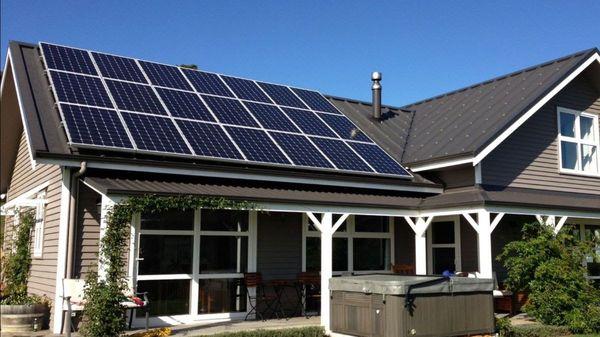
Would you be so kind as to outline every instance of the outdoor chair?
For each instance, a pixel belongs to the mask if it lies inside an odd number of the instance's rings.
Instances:
[[[497,277],[496,272],[493,272],[493,276],[494,288],[493,292],[494,302],[494,307],[495,311],[508,312],[511,316],[515,314],[514,301],[514,297],[512,292],[504,289],[500,289]]]
[[[262,275],[259,273],[244,273],[244,282],[246,287],[246,291],[250,308],[244,319],[245,321],[253,313],[264,322],[265,316],[270,313],[279,318],[279,315],[276,308],[278,299],[276,295],[267,293],[262,279]],[[250,289],[255,287],[255,294],[252,296]]]
[[[76,327],[73,322],[73,318],[77,312],[83,311],[85,305],[84,296],[85,279],[63,279],[63,312],[67,313],[69,328],[67,331],[67,336],[70,336],[72,332],[76,331]],[[131,328],[135,309],[143,309],[145,312],[145,328],[148,329],[149,325],[149,301],[146,293],[133,293],[128,296],[125,294],[129,300],[121,302],[121,304],[125,309],[129,311],[129,322],[128,326],[130,330]],[[65,321],[64,319],[61,328],[61,335],[64,330]]]
[[[321,297],[320,280],[320,276],[318,272],[300,272],[297,277],[300,289],[301,303],[304,310],[304,316],[309,319],[310,315],[307,307],[309,303],[315,304],[317,309],[317,315],[320,315],[320,305]]]
[[[410,264],[391,264],[391,269],[394,274],[407,275],[414,275],[416,274],[415,267],[414,265]]]

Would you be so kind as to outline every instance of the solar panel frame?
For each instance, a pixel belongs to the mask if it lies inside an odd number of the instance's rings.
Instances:
[[[202,99],[198,94],[185,91],[167,89],[167,88],[158,87],[156,88],[158,95],[167,109],[173,117],[185,118],[194,120],[216,122],[215,118]]]
[[[335,138],[339,138],[336,134],[326,123],[321,120],[315,112],[308,110],[298,109],[286,107],[281,108],[285,113],[302,131],[305,135],[320,136]]]
[[[232,126],[225,126],[225,128],[234,141],[248,160],[256,162],[280,164],[294,164],[287,158],[287,154],[280,149],[278,145],[265,130]]]
[[[183,90],[193,91],[193,88],[188,81],[188,80],[181,71],[179,67],[159,63],[146,61],[136,60],[152,85]]]
[[[289,87],[281,85],[264,82],[256,82],[273,101],[278,105],[303,109],[311,109],[299,99]]]
[[[359,155],[377,172],[382,174],[403,175],[409,174],[407,170],[402,167],[397,161],[375,144],[369,144],[354,142],[346,142]]]
[[[80,75],[63,71],[49,70],[49,77],[58,101],[62,102],[109,108],[114,108],[107,91],[99,77],[84,75]]]
[[[168,114],[164,107],[161,103],[158,96],[152,89],[151,85],[145,85],[129,82],[108,79],[105,81],[118,109],[127,111],[140,112],[158,115],[167,116]]]
[[[139,150],[154,153],[164,153],[184,155],[192,155],[193,153],[189,148],[186,141],[178,130],[173,119],[167,116],[163,116],[139,113],[131,112],[122,112],[125,124],[130,131],[134,130],[138,132],[131,132]],[[166,140],[168,143],[156,143],[156,140]],[[161,150],[160,145],[163,145]],[[168,144],[168,150],[166,144]]]
[[[373,141],[367,136],[348,118],[342,115],[337,115],[326,113],[318,112],[314,113],[337,134],[342,139],[359,141],[373,143]]]
[[[144,84],[149,84],[148,81],[138,63],[135,59],[129,58],[103,53],[95,52],[91,52],[93,62],[97,65],[101,77],[109,79],[114,79]]]
[[[313,167],[335,169],[335,165],[329,161],[325,155],[314,144],[307,136],[299,134],[269,131],[269,133],[275,141],[288,156],[296,166]]]
[[[201,152],[197,154],[194,148],[197,144],[191,145],[192,141],[197,141],[192,137],[188,136],[181,126],[198,124],[214,125],[213,130],[222,129],[221,137],[226,136],[225,143],[233,144],[238,152],[244,157],[243,161],[280,166],[304,167],[316,170],[350,172],[360,174],[393,176],[397,178],[408,178],[413,177],[401,165],[395,162],[405,175],[380,173],[367,163],[370,169],[368,171],[363,167],[359,170],[341,167],[332,163],[331,155],[326,155],[314,140],[322,142],[335,142],[335,144],[343,144],[352,151],[354,156],[360,158],[363,163],[367,161],[353,148],[357,146],[365,146],[369,144],[376,147],[390,158],[385,152],[369,139],[369,143],[364,139],[357,141],[346,141],[338,138],[338,131],[325,121],[327,114],[333,114],[340,119],[343,118],[356,127],[353,122],[335,108],[336,112],[332,111],[321,111],[328,109],[315,105],[305,94],[321,99],[329,106],[334,106],[319,93],[315,91],[268,83],[213,73],[203,72],[197,73],[210,74],[211,78],[220,80],[229,91],[221,92],[221,94],[226,95],[230,93],[234,96],[233,100],[238,102],[244,107],[244,111],[253,119],[256,125],[249,126],[234,126],[234,124],[224,124],[220,122],[213,122],[215,118],[220,119],[209,107],[209,115],[214,119],[206,124],[200,117],[194,116],[180,117],[177,111],[167,99],[160,94],[166,90],[178,92],[179,96],[194,97],[188,95],[196,95],[202,102],[205,97],[228,98],[232,97],[208,93],[201,95],[186,73],[193,73],[197,71],[151,62],[96,52],[86,51],[94,64],[97,76],[85,75],[91,77],[95,77],[100,79],[112,103],[110,107],[99,107],[95,109],[109,110],[114,109],[127,133],[135,151],[172,156],[197,157],[208,159],[240,161],[239,158],[227,158],[227,155],[213,156],[211,152]],[[289,109],[310,112],[320,120],[332,132],[325,136],[317,136],[299,129],[278,130],[266,122],[266,118],[250,108],[251,105],[264,105],[281,110]],[[138,112],[119,108],[108,87],[109,81],[116,82],[129,83],[133,85],[145,85],[149,87],[158,101],[157,106],[162,106],[164,113],[156,114],[156,108],[150,114],[143,112]],[[124,116],[130,119],[132,115],[145,116],[141,119],[156,119],[165,122],[169,120],[172,125],[169,132],[171,132],[178,145],[175,149],[162,146],[149,148],[143,142],[138,146],[130,131]],[[144,75],[146,81],[144,83],[119,79],[104,73],[96,62],[95,54],[127,60],[132,60],[131,64],[135,63]],[[325,158],[332,167],[322,167],[310,162],[302,162],[292,157],[297,156],[284,148],[291,146],[276,140],[275,138],[307,139],[322,157],[318,160]],[[246,156],[244,150],[240,148],[240,141],[233,138],[238,137],[227,130],[239,130],[232,132],[246,134],[259,134],[260,138],[269,144],[269,151],[274,151],[276,158],[272,160],[258,157],[254,154]],[[173,71],[177,70],[185,82],[180,82],[180,89],[171,83],[161,83],[166,85],[159,85],[151,80],[142,65],[143,61],[148,64],[157,65],[161,68],[165,67]],[[248,84],[258,93],[260,99],[254,100],[247,96],[238,97],[234,89],[227,83],[226,78],[233,82],[239,82]],[[291,103],[278,97],[279,104],[269,95],[259,83],[264,83],[264,87],[275,87],[286,92],[289,97],[296,97],[292,99],[295,103]],[[291,118],[287,116],[290,111],[282,112],[297,129],[299,125]],[[302,105],[303,109],[295,109],[284,104],[291,104]],[[256,150],[264,152],[264,147],[254,143]],[[88,147],[94,147],[94,144],[77,144],[77,146]],[[66,119],[58,104],[62,119]],[[65,126],[68,138],[70,133]],[[102,149],[107,146],[97,146]],[[135,80],[140,80],[138,75]],[[256,142],[255,138],[250,142]],[[306,140],[302,144],[307,145]],[[129,147],[123,150],[131,150]],[[161,137],[150,137],[154,139]],[[269,158],[268,153],[264,155]],[[58,102],[58,98],[55,93]]]
[[[296,133],[303,133],[288,116],[278,107],[274,105],[252,102],[242,102],[264,128],[270,130],[286,131]]]
[[[333,113],[339,115],[343,115],[339,110],[320,93],[315,91],[293,87],[289,88],[312,110],[323,112],[328,112]]]
[[[65,128],[68,130],[67,136],[71,144],[91,145],[117,149],[135,149],[122,122],[116,110],[91,107],[61,103],[60,106],[61,112],[64,117]],[[90,119],[93,123],[94,127],[90,128],[88,122]],[[114,128],[115,134],[109,132],[109,128]],[[74,109],[79,109],[77,116],[74,112]],[[93,139],[96,134],[99,138]],[[89,141],[83,140],[88,137]],[[83,118],[86,114],[88,118]],[[81,120],[78,116],[82,116]]]
[[[340,139],[334,139],[319,137],[311,137],[311,139],[315,144],[335,165],[339,169],[351,171],[362,172],[376,173],[374,169],[360,156],[344,141]]]
[[[181,69],[184,75],[192,85],[194,89],[197,93],[221,96],[226,97],[235,98],[235,96],[231,90],[218,74],[209,72],[201,71],[190,69]],[[204,85],[201,80],[207,80],[208,85]]]
[[[86,50],[41,42],[40,43],[40,50],[46,65],[48,69],[52,69],[65,71],[75,73],[91,75],[98,75],[96,68],[94,66],[88,51]],[[80,61],[84,61],[85,65],[78,63],[74,64],[70,62],[67,64],[63,63],[63,58],[74,57]],[[58,56],[58,60],[53,53],[58,52],[58,50],[68,53],[79,54],[77,55],[66,55]]]
[[[247,79],[236,77],[224,75],[220,75],[221,78],[227,85],[237,98],[245,100],[257,102],[268,103],[272,104],[274,103],[268,95],[264,91],[255,81]]]
[[[235,99],[215,96],[201,95],[201,97],[220,123],[239,126],[261,127],[253,116],[244,106],[239,100]]]
[[[185,120],[175,120],[187,139],[188,139],[196,154],[200,156],[209,157],[220,159],[236,159],[241,160],[245,159],[235,143],[225,131],[221,125],[214,123],[208,123],[199,121]],[[225,153],[225,156],[220,154]]]

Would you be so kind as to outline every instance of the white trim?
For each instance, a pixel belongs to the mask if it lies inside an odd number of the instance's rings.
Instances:
[[[599,119],[598,115],[587,113],[583,111],[575,110],[558,106],[556,111],[557,125],[557,153],[558,169],[560,173],[585,176],[600,177],[600,141],[598,121]],[[596,163],[595,172],[587,172],[582,169],[582,157],[581,148],[583,145],[592,146],[596,148]],[[564,142],[572,143],[576,145],[576,165],[575,169],[564,168],[562,161],[562,143]],[[568,114],[574,116],[574,137],[564,136],[561,131],[561,114]],[[592,124],[593,138],[591,141],[585,140],[581,137],[581,130],[580,125],[581,117],[592,119]]]
[[[185,324],[204,324],[208,325],[220,323],[224,323],[241,320],[246,316],[246,312],[232,312],[230,313],[224,313],[206,314],[192,315],[188,314],[180,315],[165,316],[149,317],[149,326],[173,326]],[[134,317],[132,327],[142,329],[145,325],[145,318],[135,318]]]
[[[466,157],[468,158],[442,160],[430,163],[422,164],[416,164],[408,167],[414,172],[417,172],[433,170],[443,168],[473,163],[473,157]]]
[[[45,189],[49,186],[50,182],[47,181],[23,193],[14,199],[4,204],[1,208],[3,212],[7,211],[9,209],[17,206],[21,206],[31,201],[31,197],[35,195],[39,192]]]
[[[43,254],[44,238],[45,209],[45,202],[43,201],[45,197],[45,192],[41,192],[38,196],[37,200],[43,200],[36,205],[35,224],[33,232],[33,257],[38,258],[42,258]]]
[[[107,195],[102,195],[101,201],[100,222],[99,238],[98,239],[99,247],[99,251],[102,252],[102,244],[101,244],[105,234],[107,225],[108,225],[107,220],[108,213],[112,210],[113,206],[118,202],[118,199]],[[99,279],[104,279],[106,276],[106,270],[107,266],[103,262],[101,254],[98,254],[98,275]]]
[[[25,134],[29,152],[28,150],[32,170],[36,170],[36,161],[34,157],[34,153],[28,124],[27,119],[25,115],[25,109],[23,101],[19,88],[22,88],[19,84],[14,65],[12,53],[12,48],[9,47],[8,52],[6,63],[7,65],[10,64],[11,68],[12,75],[14,83],[21,117],[23,125],[23,129]],[[7,69],[3,70],[6,72]]]
[[[433,249],[438,248],[454,248],[455,256],[455,262],[454,260],[455,267],[454,271],[458,271],[462,270],[461,243],[461,225],[460,218],[457,214],[453,216],[439,217],[432,221],[427,231],[427,270],[429,274],[433,274]],[[434,224],[440,222],[453,222],[454,238],[454,243],[448,244],[433,244],[433,232]]]
[[[306,178],[294,176],[278,176],[263,174],[229,173],[216,170],[153,167],[149,165],[119,164],[97,161],[88,161],[88,168],[94,168],[149,173],[154,173],[223,178],[236,179],[294,183],[343,187],[372,188],[383,190],[404,191],[431,193],[442,193],[444,189],[435,187],[427,187],[396,185],[388,183],[373,183],[357,181],[352,181],[334,180],[314,177]],[[40,158],[37,162],[48,164],[79,167],[81,161],[73,160],[68,160],[48,159]],[[338,213],[344,213],[343,211]]]
[[[57,252],[57,265],[55,283],[55,289],[53,323],[53,333],[60,334],[63,320],[63,302],[62,298],[63,292],[62,281],[65,277],[67,254],[68,227],[69,223],[70,195],[70,187],[71,173],[69,169],[62,167],[62,179],[61,192],[59,224]]]
[[[475,184],[481,184],[483,183],[482,176],[482,163],[479,163],[474,166],[475,176]]]
[[[511,125],[473,158],[473,164],[475,165],[479,163],[491,152],[523,124],[535,113],[582,72],[595,61],[596,62],[600,63],[600,56],[598,53],[594,53],[582,64],[570,74],[532,107],[520,117],[518,118],[516,122]]]

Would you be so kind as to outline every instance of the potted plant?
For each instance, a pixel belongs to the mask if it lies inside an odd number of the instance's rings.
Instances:
[[[35,222],[35,218],[32,212],[23,212],[19,218],[21,223],[14,225],[17,233],[13,246],[7,256],[2,258],[2,291],[0,303],[1,324],[3,332],[20,332],[37,330],[42,328],[44,321],[44,317],[48,310],[48,302],[47,298],[28,294],[27,285],[31,263],[30,241],[31,231]]]

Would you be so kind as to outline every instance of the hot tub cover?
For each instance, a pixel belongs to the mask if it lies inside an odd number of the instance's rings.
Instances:
[[[339,277],[331,278],[329,287],[331,291],[342,291],[391,295],[406,295],[410,289],[410,294],[428,294],[451,293],[480,292],[492,292],[494,285],[492,279],[487,279],[456,277],[445,278],[438,276],[418,276],[386,275],[380,274],[378,275],[370,275]]]

